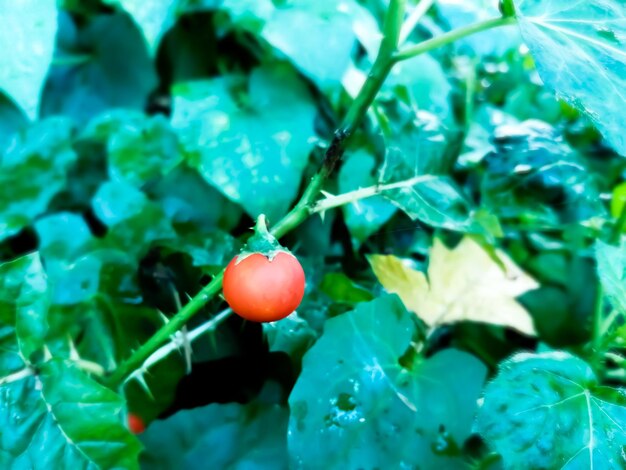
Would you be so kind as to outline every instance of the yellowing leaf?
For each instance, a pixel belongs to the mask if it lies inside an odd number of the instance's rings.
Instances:
[[[503,252],[495,250],[498,260],[494,260],[481,246],[470,238],[464,238],[455,249],[448,249],[440,240],[435,240],[430,252],[430,260],[428,270],[428,280],[425,274],[408,266],[400,259],[394,256],[376,255],[369,257],[369,261],[376,276],[387,291],[395,293],[401,298],[407,309],[415,313],[429,326],[435,326],[463,321],[483,322],[512,328],[529,335],[536,335],[531,316],[514,298],[538,287],[537,282],[525,273]]]

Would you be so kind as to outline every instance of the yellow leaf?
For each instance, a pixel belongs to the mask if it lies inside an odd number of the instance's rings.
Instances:
[[[480,322],[509,327],[529,335],[536,335],[531,316],[515,299],[521,295],[538,287],[537,282],[523,271],[505,254],[499,250],[495,250],[497,261],[475,241],[466,237],[453,249],[449,249],[440,241],[436,239],[430,251],[428,278],[421,272],[413,269],[396,256],[374,255],[368,259],[376,276],[387,291],[395,293],[401,298],[407,309],[415,313],[427,324],[432,327],[463,321]]]

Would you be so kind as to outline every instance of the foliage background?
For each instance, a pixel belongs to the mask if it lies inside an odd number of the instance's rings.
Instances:
[[[201,290],[241,248],[256,217],[263,212],[274,225],[290,210],[322,163],[324,154],[370,73],[383,35],[386,2],[375,0],[22,0],[0,3],[0,409],[0,466],[13,468],[623,468],[626,442],[626,330],[625,247],[621,236],[626,222],[625,141],[626,7],[618,0],[504,0],[501,10],[516,15],[473,35],[454,35],[459,28],[501,17],[498,6],[489,0],[408,2],[398,59],[368,112],[348,140],[344,158],[305,221],[281,240],[300,258],[307,276],[306,296],[298,311],[278,323],[246,323]],[[118,383],[110,380],[147,341],[191,302],[198,313]],[[139,438],[126,429],[129,411],[149,425]],[[413,52],[432,37],[450,38],[426,53]]]

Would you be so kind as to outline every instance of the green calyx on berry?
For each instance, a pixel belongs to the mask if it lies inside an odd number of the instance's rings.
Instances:
[[[282,246],[274,236],[268,231],[267,226],[266,218],[264,214],[258,216],[256,224],[254,228],[254,235],[249,239],[237,258],[237,263],[239,263],[249,256],[256,253],[261,254],[266,257],[271,261],[280,253],[285,253],[293,256],[289,250]]]

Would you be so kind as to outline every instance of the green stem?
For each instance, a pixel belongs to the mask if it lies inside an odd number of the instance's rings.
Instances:
[[[209,300],[220,291],[222,285],[223,275],[223,271],[218,274],[173,317],[150,338],[147,342],[143,344],[125,361],[104,380],[110,387],[117,387],[136,369],[142,366],[145,360],[164,343],[190,320],[196,313],[200,311]]]
[[[457,29],[425,41],[396,53],[394,57],[395,61],[403,61],[432,50],[446,45],[473,34],[493,28],[510,25],[516,22],[515,18],[509,17],[507,18],[495,18],[475,23],[462,28]]]

